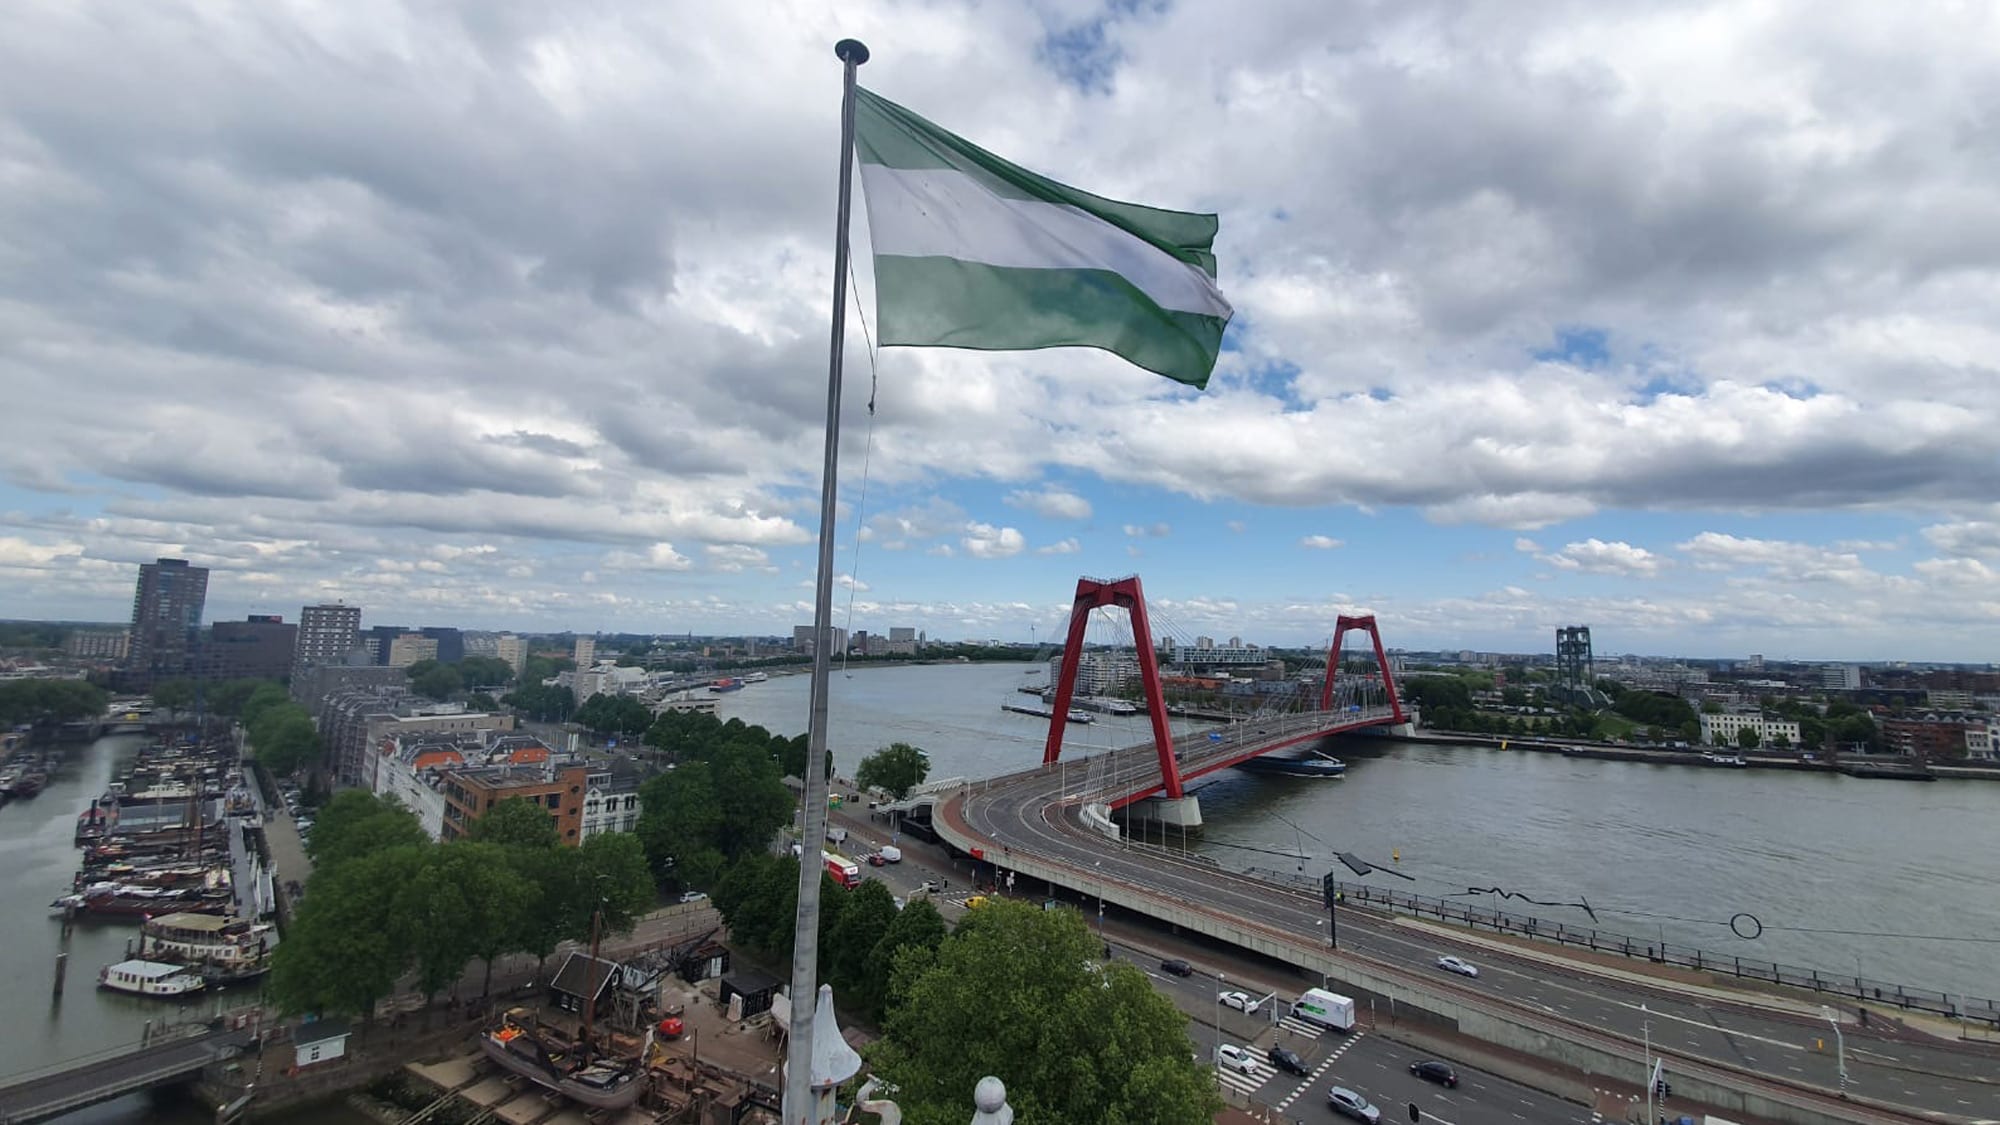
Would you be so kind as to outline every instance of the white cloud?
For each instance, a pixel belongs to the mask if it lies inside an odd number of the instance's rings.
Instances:
[[[1074,536],[1036,549],[1036,553],[1042,555],[1062,555],[1078,553],[1081,549],[1079,541]]]
[[[970,557],[985,559],[1004,559],[1018,554],[1025,548],[1025,539],[1017,529],[1010,527],[998,527],[989,524],[975,522],[965,525],[965,535],[960,541],[960,547]]]
[[[1343,547],[1345,541],[1321,534],[1312,534],[1299,539],[1299,545],[1304,548],[1322,550],[1331,550]]]
[[[1092,514],[1092,506],[1087,499],[1061,488],[1051,487],[1037,491],[1018,490],[1009,494],[1004,500],[1008,505],[1027,509],[1050,519],[1075,520],[1088,520]]]
[[[711,567],[719,572],[738,573],[747,569],[770,570],[768,553],[761,549],[743,544],[706,544],[703,549]]]
[[[1172,530],[1170,525],[1164,522],[1156,522],[1149,525],[1131,524],[1123,524],[1123,531],[1126,536],[1136,538],[1164,538],[1170,535]]]
[[[1241,520],[1229,520],[1224,524],[1232,533],[1241,534],[1245,532],[1247,528],[1247,524]]]
[[[1559,570],[1582,573],[1642,577],[1651,577],[1658,573],[1667,560],[1650,551],[1621,541],[1603,541],[1593,538],[1571,543],[1553,554],[1537,554],[1537,558]]]
[[[1743,537],[1713,532],[1703,532],[1675,547],[1693,560],[1698,568],[1714,571],[1756,569],[1785,582],[1832,582],[1850,586],[1867,585],[1883,578],[1865,565],[1857,554],[1796,542]]]
[[[1537,554],[1542,552],[1543,548],[1534,540],[1524,537],[1517,537],[1514,541],[1514,549],[1518,552]]]

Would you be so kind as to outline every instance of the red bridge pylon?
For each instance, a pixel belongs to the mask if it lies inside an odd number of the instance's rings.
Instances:
[[[1365,631],[1371,639],[1383,683],[1387,701],[1396,724],[1404,724],[1407,720],[1398,695],[1379,633],[1375,617],[1371,615],[1338,616],[1337,624],[1326,663],[1326,671],[1320,698],[1320,711],[1332,710],[1336,676],[1339,668],[1344,634],[1350,630]]]
[[[1129,612],[1148,714],[1166,796],[1173,800],[1184,796],[1181,776],[1175,759],[1156,656],[1140,580],[1136,575],[1111,581],[1083,577],[1078,580],[1044,754],[1044,766],[1058,762],[1081,659],[1085,627],[1092,609],[1107,606],[1121,607]]]

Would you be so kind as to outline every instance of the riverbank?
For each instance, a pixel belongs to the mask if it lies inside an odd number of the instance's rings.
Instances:
[[[2000,781],[2000,761],[1990,765],[1921,763],[1884,755],[1844,755],[1823,760],[1810,752],[1768,752],[1709,747],[1646,747],[1617,743],[1550,738],[1539,736],[1503,736],[1459,733],[1420,728],[1408,736],[1381,731],[1356,731],[1342,737],[1349,739],[1444,745],[1478,746],[1492,749],[1558,754],[1564,757],[1711,768],[1777,770],[1889,780],[1928,780],[1944,778]]]

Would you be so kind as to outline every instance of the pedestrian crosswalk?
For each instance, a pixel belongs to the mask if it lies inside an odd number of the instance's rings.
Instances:
[[[1280,1019],[1277,1024],[1280,1029],[1293,1035],[1315,1039],[1321,1036],[1325,1030],[1323,1026],[1291,1015],[1287,1015]]]
[[[1252,1095],[1266,1083],[1277,1071],[1266,1063],[1253,1061],[1248,1072],[1240,1071],[1226,1067],[1217,1067],[1219,1079],[1222,1083],[1246,1096]]]
[[[1356,1031],[1345,1038],[1324,1058],[1315,1065],[1311,1075],[1301,1081],[1297,1087],[1276,1104],[1275,1108],[1282,1112],[1290,1107],[1292,1103],[1305,1094],[1327,1071],[1341,1056],[1353,1047],[1355,1043],[1365,1036],[1366,1032]]]

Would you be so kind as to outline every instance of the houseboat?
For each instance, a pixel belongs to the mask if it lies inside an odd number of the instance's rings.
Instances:
[[[132,959],[104,967],[99,974],[99,988],[137,995],[168,998],[184,996],[204,988],[205,982],[201,974],[187,966],[137,959]]]
[[[177,912],[150,918],[142,924],[137,947],[138,957],[193,967],[212,984],[221,985],[252,979],[268,971],[270,953],[276,942],[275,928],[269,923],[247,921],[233,917],[191,912]]]

